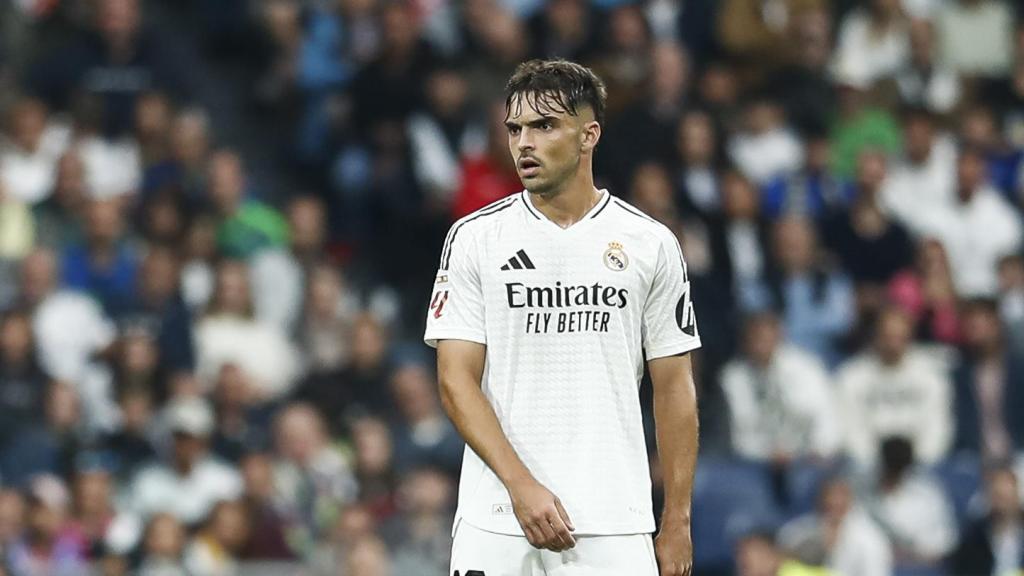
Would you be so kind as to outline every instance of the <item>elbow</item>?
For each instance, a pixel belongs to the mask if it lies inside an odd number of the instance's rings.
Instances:
[[[441,405],[447,415],[451,418],[455,410],[456,399],[457,395],[456,390],[456,385],[450,379],[440,378],[438,385],[438,392]]]

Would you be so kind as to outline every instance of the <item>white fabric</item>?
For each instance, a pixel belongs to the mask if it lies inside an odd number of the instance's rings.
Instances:
[[[857,86],[868,86],[881,79],[892,76],[905,65],[909,56],[909,38],[907,28],[902,22],[891,26],[880,37],[872,28],[870,17],[865,9],[857,8],[844,18],[839,28],[837,45],[832,63],[833,72],[838,80]]]
[[[44,130],[37,148],[33,153],[11,145],[0,152],[0,187],[9,198],[30,204],[34,204],[45,200],[51,193],[55,184],[56,168],[60,158],[67,149],[70,141],[70,131],[68,127],[51,122]]]
[[[930,110],[937,113],[949,113],[958,102],[960,97],[960,85],[958,77],[952,70],[945,67],[940,67],[931,71],[929,76],[925,77],[922,73],[911,68],[901,72],[897,78],[897,86],[903,99],[907,101],[919,101]]]
[[[936,137],[928,158],[922,163],[916,164],[907,159],[895,163],[883,185],[880,196],[882,207],[914,233],[920,235],[928,232],[927,223],[935,217],[935,213],[953,205],[955,192],[956,174],[956,150],[954,141],[947,136]]]
[[[921,474],[912,474],[893,490],[887,493],[877,493],[874,497],[873,508],[876,518],[899,547],[911,551],[921,558],[939,559],[950,553],[957,542],[957,523],[950,504],[941,486],[928,476]]]
[[[861,509],[855,505],[842,520],[834,547],[829,551],[827,559],[827,568],[837,576],[891,576],[893,565],[892,551],[888,540],[876,523]],[[821,539],[825,531],[820,518],[816,515],[810,514],[795,519],[784,525],[779,534],[779,542],[786,550],[795,550],[807,543],[823,546]]]
[[[948,376],[934,359],[915,349],[910,349],[897,366],[886,366],[873,354],[864,354],[854,358],[840,367],[838,374],[840,412],[848,451],[856,463],[866,469],[874,466],[881,441],[889,436],[898,435],[906,437],[912,444],[918,460],[927,464],[934,464],[946,455],[953,437],[952,386]]]
[[[268,323],[225,315],[208,317],[200,321],[196,329],[197,373],[207,390],[211,389],[224,364],[236,364],[251,378],[251,382],[260,394],[269,398],[275,398],[287,393],[295,383],[301,364],[298,351],[281,330]]]
[[[108,199],[137,192],[142,181],[142,169],[141,154],[137,143],[132,139],[127,137],[114,141],[91,136],[79,145],[79,151],[85,170],[86,188],[90,197],[97,199]]]
[[[487,344],[487,360],[482,387],[513,447],[536,478],[559,496],[580,534],[620,534],[654,531],[648,466],[638,394],[645,352],[648,359],[689,352],[701,345],[692,311],[689,283],[678,242],[670,230],[605,192],[592,211],[565,230],[539,214],[524,191],[461,219],[448,235],[427,319],[425,341],[432,346],[440,339],[461,339]],[[500,480],[468,446],[462,470],[457,516],[485,530],[515,535],[523,534],[510,509],[510,498]],[[532,265],[514,270],[511,260],[524,252]]]
[[[734,450],[743,457],[758,460],[767,460],[778,453],[794,456],[833,456],[838,449],[841,437],[831,382],[823,364],[815,357],[792,346],[783,346],[777,350],[769,366],[763,371],[745,360],[733,360],[723,368],[721,382],[730,413],[731,437]]]
[[[243,489],[243,482],[237,471],[231,467],[212,459],[207,459],[197,463],[188,476],[180,476],[172,469],[164,465],[151,465],[138,472],[130,487],[130,507],[133,512],[145,518],[161,512],[170,513],[184,523],[191,525],[204,520],[215,504],[223,500],[233,500],[241,496]]]
[[[779,176],[795,172],[801,168],[804,157],[803,147],[799,139],[788,129],[780,128],[759,135],[741,133],[733,137],[729,143],[729,155],[744,175],[760,186]]]
[[[182,562],[189,574],[200,576],[235,576],[240,573],[237,560],[215,542],[204,536],[200,536],[193,539],[185,549]]]
[[[301,315],[305,293],[305,274],[299,263],[289,251],[277,247],[259,251],[250,262],[250,282],[252,289],[252,298],[257,318],[274,325],[286,333],[293,332]]]
[[[639,534],[604,536],[578,536],[574,548],[560,553],[533,548],[525,537],[494,533],[479,529],[464,521],[455,526],[450,573],[462,576],[474,576],[477,572],[487,576],[624,576],[659,576],[651,535]]]
[[[1013,53],[1013,33],[1014,21],[1012,13],[1007,3],[993,0],[984,0],[975,6],[959,1],[946,1],[937,16],[937,27],[939,49],[943,63],[961,74],[992,76],[1004,75],[1011,65]]]
[[[945,208],[934,209],[929,212],[928,221],[922,224],[922,229],[926,235],[933,236],[942,242],[948,254],[955,288],[960,297],[994,297],[998,288],[998,263],[1001,257],[1014,253],[1020,249],[1023,233],[1019,214],[998,192],[989,186],[983,186],[968,203],[957,202]]]
[[[54,378],[75,382],[84,375],[94,353],[110,345],[116,335],[115,327],[105,316],[98,303],[83,294],[70,291],[59,291],[48,295],[37,308],[33,318],[33,330],[44,370]]]
[[[207,262],[199,260],[191,260],[182,267],[180,285],[184,301],[192,311],[200,311],[206,307],[212,295],[214,287],[214,274],[212,268]]]
[[[416,114],[409,120],[407,130],[410,141],[413,164],[417,180],[422,186],[440,199],[450,200],[460,185],[461,176],[459,166],[458,151],[451,149],[440,126],[431,118],[424,114]]]

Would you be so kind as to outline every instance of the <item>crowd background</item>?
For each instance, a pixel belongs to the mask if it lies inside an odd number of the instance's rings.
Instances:
[[[463,445],[438,404],[432,354],[419,340],[443,235],[453,220],[520,188],[503,129],[503,83],[516,64],[531,57],[563,57],[590,65],[609,85],[608,117],[595,165],[599,183],[674,229],[686,253],[704,348],[695,357],[703,434],[693,516],[697,574],[782,575],[827,573],[848,576],[1021,574],[1024,559],[1024,254],[1024,25],[1012,4],[995,0],[194,0],[14,0],[0,5],[0,573],[15,576],[292,574],[362,576],[446,576],[455,488]],[[649,435],[656,504],[662,495],[653,435]],[[650,423],[650,385],[641,391]]]

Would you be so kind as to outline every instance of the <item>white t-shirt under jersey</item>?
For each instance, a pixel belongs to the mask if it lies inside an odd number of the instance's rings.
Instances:
[[[448,232],[427,316],[425,340],[431,346],[444,339],[469,340],[487,345],[482,387],[515,451],[538,480],[560,498],[579,534],[609,535],[652,532],[655,528],[652,511],[651,487],[638,392],[645,352],[648,359],[684,353],[700,347],[685,266],[677,239],[667,228],[602,189],[602,198],[584,218],[565,230],[546,218],[532,205],[527,191],[505,198],[457,221]],[[461,474],[457,518],[484,530],[521,536],[506,489],[489,467],[467,445]]]

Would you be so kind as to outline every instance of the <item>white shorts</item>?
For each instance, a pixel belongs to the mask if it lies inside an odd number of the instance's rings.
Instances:
[[[639,534],[604,536],[576,536],[576,547],[560,553],[533,548],[525,537],[500,534],[482,530],[460,520],[455,530],[452,549],[451,576],[659,576],[651,534]]]

